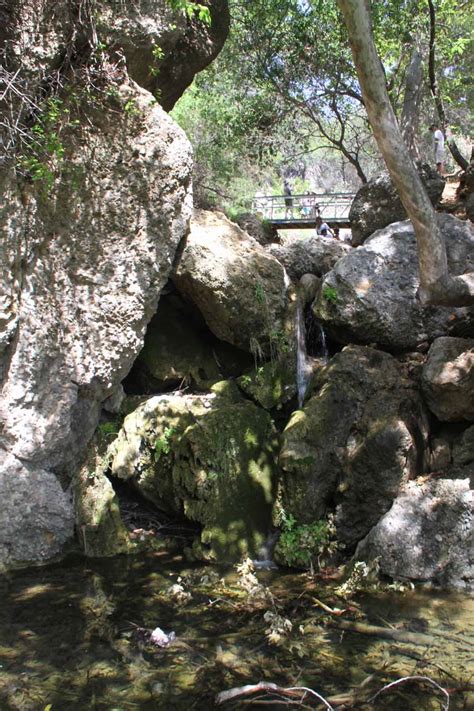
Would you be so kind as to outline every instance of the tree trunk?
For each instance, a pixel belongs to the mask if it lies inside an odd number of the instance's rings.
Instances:
[[[423,73],[422,58],[420,53],[416,47],[413,47],[410,62],[406,72],[404,98],[400,122],[402,134],[408,149],[412,157],[415,161],[419,161],[421,157],[417,141],[419,118],[419,111],[422,89]]]
[[[404,142],[387,92],[383,68],[375,48],[367,0],[337,0],[344,17],[369,120],[375,137],[392,179],[414,228],[417,240],[420,277],[419,297],[423,303],[453,305],[474,304],[474,273],[453,277],[448,276],[447,256],[443,237],[438,226],[434,209]]]

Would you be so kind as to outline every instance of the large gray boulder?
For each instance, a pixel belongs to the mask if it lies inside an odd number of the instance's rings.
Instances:
[[[265,251],[263,247],[222,214],[195,209],[190,231],[172,279],[181,294],[195,304],[203,315],[210,330],[219,338],[247,351],[253,351],[257,356],[270,353],[273,341],[278,340],[278,334],[283,334],[288,301],[287,295],[288,283],[286,273],[279,261]]]
[[[403,484],[422,470],[428,431],[426,414],[417,389],[404,375],[402,368],[391,355],[369,348],[349,345],[319,371],[313,385],[314,393],[302,409],[294,413],[284,431],[280,460],[283,471],[282,507],[303,524],[323,518],[337,504],[336,513],[338,539],[352,549],[390,507]]]
[[[407,214],[402,204],[397,191],[387,173],[370,180],[360,188],[355,197],[350,209],[349,216],[352,234],[352,246],[358,246],[364,243],[366,239],[376,231],[383,228],[392,223],[407,219]],[[424,163],[419,169],[421,179],[433,204],[437,204],[441,198],[446,181],[432,168]]]
[[[141,44],[151,50],[160,43],[158,33],[148,34],[155,15],[161,17],[168,4],[155,2],[141,3],[141,16],[135,4],[100,2],[90,16],[84,4],[80,18],[64,3],[40,5],[27,1],[8,12],[1,39],[6,42],[12,85],[21,83],[21,96],[38,99],[59,66],[64,67],[64,93],[59,89],[53,104],[44,101],[41,129],[56,132],[52,150],[36,154],[23,143],[20,171],[6,168],[1,177],[0,306],[0,496],[3,510],[13,512],[11,524],[0,526],[0,564],[41,560],[57,554],[72,531],[73,511],[64,491],[97,424],[101,405],[123,380],[143,344],[144,333],[171,270],[177,248],[187,230],[191,213],[192,150],[186,137],[150,94],[128,77],[125,66],[118,60],[121,50],[119,25],[126,30],[128,6],[133,16],[134,37],[142,26]],[[106,36],[107,26],[114,35],[113,46],[101,50],[103,64],[94,64],[100,92],[85,84],[92,75],[79,66],[67,74],[65,47],[71,50],[71,62],[85,61],[97,38],[97,22]],[[170,17],[166,32],[174,34],[177,44],[191,26],[184,17]],[[4,97],[17,117],[18,101],[13,90]],[[12,130],[1,128],[4,147],[12,146]],[[31,127],[31,113],[22,129]],[[38,546],[30,544],[36,535]]]
[[[435,340],[431,346],[422,376],[422,387],[424,396],[431,411],[442,421],[474,420],[474,339],[442,337]]]
[[[291,279],[296,283],[306,273],[322,276],[332,269],[339,259],[352,251],[350,246],[335,239],[321,236],[314,236],[304,239],[287,237],[279,244],[272,244],[267,247],[267,251],[282,263]]]
[[[395,223],[373,234],[362,247],[355,249],[338,261],[333,270],[325,276],[320,292],[313,306],[315,316],[323,322],[331,335],[339,341],[376,344],[392,351],[403,351],[417,348],[420,344],[431,341],[437,337],[449,334],[450,330],[468,323],[473,314],[472,308],[423,307],[417,297],[419,285],[418,260],[415,235],[411,223],[406,221]],[[438,222],[445,237],[450,274],[456,275],[469,270],[474,259],[474,232],[471,225],[448,215],[438,215]]]
[[[74,509],[70,492],[64,490],[56,475],[51,471],[18,459],[12,455],[4,453],[0,465],[0,493],[2,503],[0,507],[0,573],[5,568],[24,565],[32,561],[44,562],[53,556],[61,553],[64,545],[72,538],[74,530]]]
[[[371,562],[377,559],[382,573],[396,579],[434,582],[443,586],[472,589],[474,582],[474,538],[473,493],[469,485],[469,479],[441,479],[408,483],[389,511],[358,546],[355,559]]]

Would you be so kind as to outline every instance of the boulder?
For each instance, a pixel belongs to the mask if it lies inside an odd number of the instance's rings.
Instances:
[[[439,420],[444,421],[474,420],[474,339],[469,339],[446,337],[442,337],[435,340],[430,348],[422,376],[422,390],[429,408]]]
[[[195,396],[174,394],[154,397],[144,403],[126,418],[121,431],[109,450],[110,475],[130,482],[139,493],[161,509],[176,517],[183,516],[202,525],[201,540],[202,552],[215,561],[236,561],[247,555],[255,556],[269,532],[276,477],[277,437],[269,414],[242,398],[236,386],[229,383],[218,383],[209,395]]]
[[[279,244],[272,244],[267,247],[267,252],[279,260],[286,270],[293,282],[298,282],[304,274],[309,273],[321,277],[332,269],[340,258],[348,254],[351,250],[350,246],[332,238],[320,236],[315,236],[304,239],[287,237]]]
[[[360,188],[355,197],[349,213],[349,218],[352,234],[352,246],[358,246],[364,243],[366,239],[376,231],[396,222],[405,220],[407,215],[396,190],[388,174],[384,174],[370,180]],[[419,169],[420,176],[431,200],[435,206],[441,198],[446,181],[432,168],[424,163]]]
[[[190,18],[184,8],[173,9],[172,3],[167,0],[142,0],[130,3],[126,13],[117,13],[116,4],[106,0],[99,0],[95,11],[98,17],[97,30],[100,41],[114,52],[119,50],[125,58],[128,72],[132,79],[153,94],[166,111],[170,111],[198,72],[208,66],[221,50],[228,34],[230,19],[228,0],[209,0],[205,5],[209,12],[210,22],[199,21],[199,9]]]
[[[313,306],[315,317],[322,321],[331,336],[340,341],[376,344],[392,351],[403,351],[414,349],[427,342],[469,323],[473,315],[473,308],[423,307],[417,298],[419,284],[418,263],[415,235],[410,221],[396,223],[373,234],[362,247],[353,250],[339,261],[325,277],[321,289]],[[474,258],[474,232],[471,225],[448,215],[440,214],[438,218],[441,230],[445,236],[450,273],[456,275],[470,269],[470,263]]]
[[[454,443],[452,454],[453,460],[453,464],[456,466],[471,465],[471,470],[472,484],[474,484],[474,472],[472,468],[472,464],[474,461],[474,426],[469,426],[463,433],[460,439]]]
[[[336,516],[338,539],[352,549],[390,507],[401,487],[423,467],[423,457],[427,439],[427,419],[417,388],[404,376],[401,366],[391,355],[369,348],[349,345],[318,372],[313,383],[313,394],[302,409],[294,412],[284,432],[280,460],[283,471],[282,505],[286,513],[291,513],[299,523],[310,523],[321,519],[337,505]]]
[[[188,63],[185,54],[196,31],[201,39],[191,48],[208,61],[222,41],[214,45],[205,26],[169,10],[167,2],[118,3],[96,2],[93,16],[85,3],[76,14],[68,3],[40,4],[27,0],[8,12],[1,31],[6,40],[8,69],[11,73],[10,91],[4,98],[26,132],[38,115],[36,144],[24,142],[17,166],[8,171],[9,146],[18,145],[12,128],[1,127],[0,141],[5,148],[7,167],[1,177],[0,308],[0,418],[2,422],[0,465],[0,498],[15,523],[1,527],[0,564],[26,563],[56,555],[72,532],[74,512],[62,489],[67,485],[98,422],[101,403],[116,391],[142,346],[146,326],[155,311],[161,289],[167,281],[178,245],[188,229],[191,210],[192,150],[186,137],[150,94],[130,79],[120,55],[132,45],[137,57],[126,58],[135,79],[140,82],[145,76],[134,68],[140,50],[151,54],[163,38],[167,54],[182,57],[188,78],[200,62]],[[31,110],[21,123],[20,103],[46,95],[39,114]],[[100,49],[90,54],[99,32]],[[61,66],[61,87],[53,82]],[[34,146],[41,145],[45,134],[44,151],[35,153]],[[36,501],[38,514],[32,523],[32,507]],[[179,91],[178,83],[171,77],[172,91]],[[83,71],[90,58],[94,71]],[[21,86],[21,94],[15,94],[15,81]]]
[[[203,315],[210,330],[219,338],[258,356],[270,354],[273,340],[278,340],[278,334],[283,332],[287,306],[287,277],[280,263],[237,226],[220,213],[195,210],[191,228],[174,274],[173,280],[179,292],[195,304]]]
[[[472,589],[474,582],[474,541],[473,498],[468,479],[435,479],[409,482],[394,502],[390,510],[370,532],[357,548],[355,558],[369,562],[377,559],[382,573],[396,579],[420,581],[431,581],[442,586]]]
[[[279,238],[277,229],[269,223],[261,219],[256,215],[252,213],[243,213],[238,216],[235,221],[246,233],[252,237],[263,246],[279,241]]]
[[[279,408],[295,397],[297,392],[296,375],[296,365],[293,358],[289,357],[273,362],[268,362],[251,370],[238,378],[237,382],[242,391],[265,409]]]
[[[5,454],[0,470],[0,488],[2,504],[0,508],[0,572],[5,568],[25,565],[32,561],[45,562],[50,558],[61,553],[64,546],[72,539],[74,531],[74,509],[70,493],[64,490],[54,473]]]

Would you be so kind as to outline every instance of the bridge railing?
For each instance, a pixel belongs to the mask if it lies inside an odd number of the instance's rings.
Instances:
[[[252,203],[252,210],[269,221],[299,221],[303,222],[315,220],[318,216],[327,221],[347,221],[350,208],[355,195],[351,193],[327,193],[325,194],[307,194],[264,196],[256,196]]]

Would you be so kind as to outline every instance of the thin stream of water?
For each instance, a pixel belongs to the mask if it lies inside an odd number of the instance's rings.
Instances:
[[[322,363],[326,363],[328,359],[328,351],[325,333],[323,327],[314,318],[310,312],[305,316],[305,309],[301,300],[298,301],[296,312],[296,334],[297,344],[296,377],[299,408],[303,406],[305,395],[313,373],[315,362]],[[311,355],[308,354],[308,342],[310,343]]]

